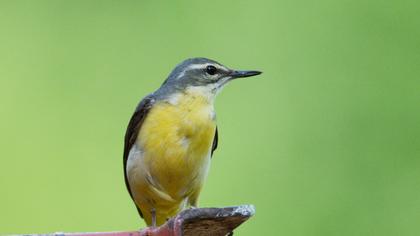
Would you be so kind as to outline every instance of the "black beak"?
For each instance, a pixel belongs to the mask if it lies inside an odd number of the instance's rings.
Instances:
[[[255,76],[260,74],[263,72],[257,71],[233,71],[231,74],[232,78],[239,78]]]

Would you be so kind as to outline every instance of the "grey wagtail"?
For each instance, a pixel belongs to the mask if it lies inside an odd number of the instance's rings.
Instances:
[[[258,71],[240,71],[230,69],[213,60],[202,58],[192,58],[184,61],[176,66],[158,90],[142,99],[131,118],[126,131],[123,160],[126,186],[132,199],[135,203],[139,213],[145,220],[148,226],[159,226],[182,210],[188,207],[197,207],[198,198],[210,166],[211,157],[218,144],[218,133],[215,119],[214,102],[216,96],[229,81],[239,78],[254,76],[262,73]]]

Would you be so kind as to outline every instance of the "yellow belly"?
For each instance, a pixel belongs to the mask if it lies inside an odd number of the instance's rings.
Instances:
[[[158,225],[164,223],[166,219],[171,217],[184,208],[187,203],[195,202],[207,173],[210,162],[210,154],[216,126],[213,113],[213,105],[203,98],[195,96],[182,95],[178,97],[176,105],[168,102],[158,102],[149,112],[138,135],[137,144],[142,153],[141,162],[142,168],[137,169],[144,173],[138,173],[139,178],[144,178],[135,187],[136,196],[141,196],[137,202],[144,214],[146,222],[150,222],[148,211],[152,208],[156,209]]]

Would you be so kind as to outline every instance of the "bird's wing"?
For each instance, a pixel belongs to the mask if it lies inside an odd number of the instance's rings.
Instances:
[[[216,125],[216,128],[213,142],[212,144],[211,157],[213,156],[213,152],[217,149],[218,143],[218,130]]]
[[[124,151],[123,158],[125,183],[128,191],[132,199],[134,200],[129,184],[127,175],[126,170],[127,161],[130,150],[136,141],[139,132],[142,124],[147,114],[152,107],[155,102],[153,95],[148,95],[139,103],[136,109],[129,122],[126,132],[125,136]],[[136,206],[139,213],[141,217],[143,217],[142,213],[138,207]]]

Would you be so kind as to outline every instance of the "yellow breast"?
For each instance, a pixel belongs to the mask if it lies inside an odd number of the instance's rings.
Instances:
[[[198,95],[181,93],[172,98],[170,101],[161,101],[154,105],[144,122],[138,136],[138,144],[140,148],[144,153],[144,162],[150,175],[155,183],[167,194],[176,199],[181,199],[186,197],[202,185],[209,166],[211,148],[215,132],[215,126],[213,104],[204,97]]]

